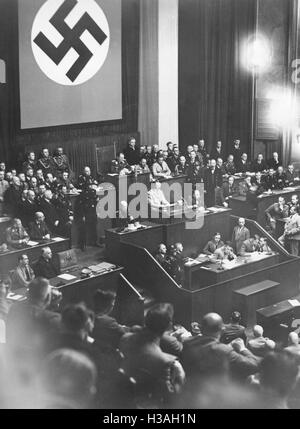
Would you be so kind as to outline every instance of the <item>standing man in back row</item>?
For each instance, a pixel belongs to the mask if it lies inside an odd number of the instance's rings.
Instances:
[[[239,218],[238,223],[238,225],[234,227],[232,237],[232,245],[234,249],[236,254],[239,254],[243,243],[250,238],[250,233],[249,229],[245,226],[245,219],[243,218]]]

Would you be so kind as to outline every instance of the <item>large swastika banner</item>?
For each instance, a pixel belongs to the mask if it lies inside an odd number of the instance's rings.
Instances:
[[[121,0],[19,0],[19,59],[21,128],[24,129],[122,119],[121,19]]]

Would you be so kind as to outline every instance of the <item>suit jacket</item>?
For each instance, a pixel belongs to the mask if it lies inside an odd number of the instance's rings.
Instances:
[[[247,349],[240,353],[235,352],[231,346],[220,343],[216,338],[204,335],[189,338],[185,340],[182,355],[183,366],[186,372],[190,377],[199,376],[207,377],[210,376],[214,376],[220,372],[220,370],[230,368],[231,374],[240,379],[244,379],[248,376],[257,372],[258,369],[259,359],[256,357]]]
[[[213,159],[217,160],[217,158],[219,158],[223,159],[224,162],[225,158],[225,152],[222,147],[220,153],[216,148],[214,149],[213,149],[210,155],[210,158]]]
[[[261,337],[257,338],[251,339],[248,342],[247,346],[251,352],[255,355],[260,357],[264,357],[264,356],[275,348],[275,343],[267,338]]]
[[[281,175],[280,176],[277,172],[275,175],[275,181],[277,190],[278,189],[284,189],[287,185],[288,184],[286,174],[284,173]]]
[[[40,227],[36,222],[32,222],[30,223],[29,224],[29,235],[31,240],[42,241],[44,236],[45,236],[51,233],[50,232],[45,222],[40,223]]]
[[[238,196],[239,194],[238,186],[234,183],[230,188],[228,182],[224,182],[222,185],[221,192],[221,196],[222,204],[226,201],[227,201],[229,197],[234,196]]]
[[[35,213],[38,212],[39,208],[37,204],[35,202],[31,203],[27,200],[25,200],[19,207],[19,216],[22,221],[22,223],[27,227],[31,221],[32,222],[33,222]]]
[[[130,147],[127,147],[124,151],[124,156],[130,166],[139,164],[140,158],[139,150],[137,147],[134,149]]]
[[[239,183],[239,195],[243,196],[247,196],[246,195],[249,190],[251,185],[249,185],[245,180]]]
[[[245,227],[240,228],[239,226],[235,226],[233,230],[232,239],[232,244],[237,254],[239,254],[241,247],[244,241],[248,240],[250,237],[250,233],[249,229],[244,226]]]
[[[296,177],[297,178],[299,178],[299,174],[296,172],[294,171],[292,174],[291,172],[287,170],[285,174],[286,174],[286,180],[287,186],[291,186],[294,185]]]
[[[57,220],[59,220],[59,216],[57,211],[53,203],[42,198],[40,202],[40,210],[44,213],[45,217],[45,220],[47,225],[53,233],[55,229],[55,225],[54,225]]]
[[[120,325],[116,320],[116,319],[107,315],[96,315],[95,318],[94,328],[92,336],[95,340],[96,345],[99,345],[101,348],[116,349],[119,347],[120,340],[122,336],[131,330],[125,326]]]
[[[6,239],[7,243],[13,247],[17,248],[22,247],[25,245],[23,244],[20,245],[19,240],[21,240],[25,239],[29,240],[29,236],[24,227],[22,226],[21,225],[20,229],[14,228],[16,227],[11,227],[7,228],[6,233]]]
[[[271,218],[275,219],[286,218],[287,218],[289,213],[289,209],[288,205],[284,204],[283,209],[280,208],[279,203],[275,203],[268,207],[268,208],[265,212],[267,219],[270,223]]]
[[[210,255],[214,254],[215,251],[219,248],[223,247],[224,245],[223,241],[220,240],[219,243],[216,243],[212,240],[205,245],[205,246],[203,250],[203,253]]]
[[[285,225],[285,234],[287,239],[291,240],[295,240],[299,241],[300,239],[300,215],[297,213],[295,213],[295,214],[291,216]]]
[[[240,159],[236,164],[237,172],[240,173],[245,173],[251,171],[251,166],[250,162],[246,161],[244,164]]]
[[[224,327],[220,341],[225,344],[229,344],[232,341],[237,338],[239,338],[243,339],[246,344],[246,342],[247,338],[245,332],[246,328],[243,326],[238,324],[228,323],[230,324],[225,324]]]
[[[268,168],[271,169],[271,168],[275,170],[280,166],[282,166],[282,163],[280,159],[279,158],[278,162],[274,162],[276,161],[272,158],[273,159],[269,159],[267,163],[268,164]]]
[[[35,265],[33,269],[36,277],[43,277],[49,279],[56,277],[59,273],[59,270],[57,266],[52,259],[49,261],[47,261],[41,256],[38,261]]]
[[[239,255],[243,255],[246,253],[250,253],[254,252],[258,250],[258,245],[254,243],[253,242],[250,237],[250,239],[244,241],[240,249]]]
[[[260,163],[259,163],[256,161],[254,161],[252,165],[251,171],[256,172],[262,172],[268,169],[267,165],[264,160]]]
[[[27,287],[31,280],[35,279],[35,275],[33,269],[29,266],[28,265],[29,280],[27,280],[27,277],[25,268],[19,265],[18,265],[11,275],[13,287],[15,289]]]
[[[215,168],[214,174],[213,174],[211,169],[210,168],[204,170],[204,185],[205,189],[207,192],[214,191],[216,187],[221,187],[223,182],[222,175],[219,169]]]

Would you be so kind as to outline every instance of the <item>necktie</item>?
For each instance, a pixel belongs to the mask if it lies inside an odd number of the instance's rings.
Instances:
[[[25,267],[25,269],[26,281],[30,281],[30,273],[28,267]]]

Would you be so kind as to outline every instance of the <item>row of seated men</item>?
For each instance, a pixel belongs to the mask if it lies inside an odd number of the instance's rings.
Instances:
[[[196,321],[188,330],[174,322],[174,309],[170,303],[157,303],[147,311],[143,325],[127,326],[119,324],[113,314],[116,295],[112,292],[99,290],[95,293],[93,311],[83,303],[70,304],[60,309],[61,295],[51,287],[47,279],[37,278],[29,283],[26,301],[10,304],[7,298],[10,285],[5,279],[0,285],[1,320],[6,324],[6,342],[2,356],[7,371],[1,373],[0,393],[1,407],[19,408],[162,408],[287,408],[300,406],[298,381],[300,348],[298,334],[293,332],[289,335],[287,348],[264,336],[262,327],[254,326],[252,333],[247,335],[238,312],[233,312],[229,323],[225,325],[220,314],[210,313],[203,317],[200,326]]]
[[[208,255],[211,261],[233,261],[239,256],[245,256],[255,252],[262,253],[268,253],[272,252],[265,237],[261,237],[256,234],[252,238],[250,235],[250,231],[245,225],[245,218],[240,218],[237,225],[233,229],[231,242],[224,242],[219,232],[214,233],[213,237],[203,248],[200,253]],[[178,284],[182,286],[184,282],[184,264],[187,260],[183,256],[183,251],[184,249],[182,243],[177,243],[168,247],[162,242],[158,247],[155,257],[160,264],[174,279]]]

